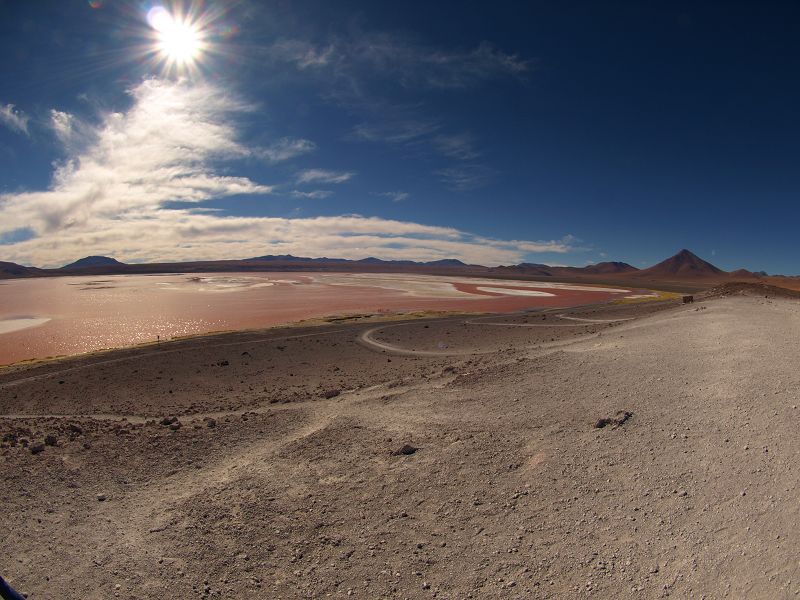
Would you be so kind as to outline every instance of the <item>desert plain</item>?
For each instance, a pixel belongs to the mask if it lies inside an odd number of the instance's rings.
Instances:
[[[760,293],[711,295],[686,305],[673,301],[611,304],[486,316],[463,315],[411,320],[359,320],[194,337],[160,344],[7,367],[0,371],[0,526],[5,577],[30,598],[590,598],[791,598],[800,593],[798,553],[800,468],[797,434],[800,374],[793,364],[800,323],[798,300]]]

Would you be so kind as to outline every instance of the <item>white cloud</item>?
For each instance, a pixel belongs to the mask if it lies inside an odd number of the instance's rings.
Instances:
[[[506,77],[521,78],[532,69],[532,62],[515,54],[507,54],[486,41],[471,50],[446,50],[427,46],[394,34],[355,31],[349,38],[338,38],[321,45],[298,39],[281,39],[269,48],[269,55],[272,59],[293,64],[300,70],[327,73],[353,87],[357,87],[365,74],[391,80],[404,87],[413,88],[421,86],[442,89],[459,89],[471,87],[489,80]]]
[[[479,157],[480,153],[474,148],[474,137],[468,133],[463,133],[459,134],[441,134],[433,138],[433,144],[441,154],[449,158],[453,158],[459,160],[473,160]]]
[[[51,127],[59,140],[66,145],[73,136],[74,126],[74,116],[68,113],[53,109],[50,114],[51,118],[50,123]]]
[[[318,169],[306,169],[298,173],[296,177],[298,183],[329,183],[336,184],[343,183],[351,179],[355,174],[351,172],[346,172]]]
[[[395,144],[405,144],[415,142],[437,131],[440,127],[435,123],[429,121],[407,120],[400,121],[389,121],[378,124],[374,123],[362,123],[353,128],[352,137],[359,140],[371,142],[383,142]]]
[[[86,227],[102,219],[124,219],[150,216],[169,201],[198,202],[234,194],[270,193],[272,188],[241,177],[216,175],[210,167],[211,161],[245,157],[251,152],[237,142],[233,125],[225,119],[226,115],[248,109],[245,105],[215,86],[147,80],[130,90],[135,103],[127,113],[106,114],[91,136],[94,141],[81,151],[67,146],[68,157],[56,170],[49,190],[0,196],[0,231],[28,226],[40,234],[57,234],[65,229]],[[67,126],[71,121],[58,112],[55,121],[59,135],[67,136]]]
[[[407,199],[411,195],[407,192],[401,191],[391,191],[389,192],[383,192],[378,194],[378,195],[389,198],[394,202],[401,202]]]
[[[309,43],[299,40],[280,40],[273,45],[271,49],[272,55],[288,62],[294,63],[301,70],[324,67],[331,63],[334,56],[334,50],[333,46],[321,47],[318,48]]]
[[[316,145],[309,140],[293,138],[283,138],[261,151],[262,155],[271,162],[281,162],[305,154],[312,152],[316,149]]]
[[[333,192],[329,190],[322,190],[304,191],[294,190],[289,194],[293,197],[298,198],[325,199],[333,194]]]
[[[29,117],[21,111],[15,108],[14,104],[7,104],[5,105],[0,105],[0,122],[9,128],[19,133],[28,134],[28,127]]]
[[[461,192],[474,190],[486,184],[493,174],[492,170],[485,166],[477,164],[438,169],[435,173],[450,189]]]
[[[2,249],[4,260],[43,266],[57,266],[89,254],[111,255],[129,262],[229,259],[263,255],[267,253],[358,258],[373,255],[388,259],[433,260],[453,257],[472,263],[495,264],[520,262],[528,252],[570,252],[572,241],[506,241],[480,237],[452,228],[355,215],[303,218],[240,217],[210,210],[196,203],[241,194],[268,196],[274,187],[241,176],[221,175],[219,163],[259,157],[261,150],[245,147],[237,140],[236,115],[253,107],[214,84],[146,80],[130,90],[133,105],[125,112],[103,114],[96,124],[81,121],[83,145],[70,144],[76,121],[62,113],[53,114],[53,129],[65,142],[66,157],[56,169],[48,190],[0,195],[0,238],[7,240]],[[342,182],[353,174],[315,169],[300,173],[302,182]],[[300,193],[319,196],[320,190]],[[25,237],[14,234],[25,230]]]
[[[50,118],[49,127],[55,135],[58,140],[70,154],[80,154],[91,144],[96,142],[97,130],[90,124],[83,121],[70,113],[53,109],[50,112]]]

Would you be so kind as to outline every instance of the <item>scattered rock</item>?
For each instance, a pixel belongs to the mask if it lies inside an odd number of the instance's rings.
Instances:
[[[221,367],[228,366],[230,364],[228,360],[222,360],[217,363],[217,365]]]
[[[327,390],[323,393],[323,397],[326,399],[330,399],[339,396],[341,392],[339,389],[329,389],[331,390]]]
[[[32,454],[38,454],[44,451],[45,449],[45,444],[41,442],[36,442],[32,444],[31,444],[29,449]]]
[[[206,425],[208,428],[212,428],[216,427],[217,423],[216,419],[210,417],[205,419]]]
[[[177,417],[172,416],[174,417],[165,417],[161,420],[161,424],[164,426],[169,426],[178,421]]]
[[[633,413],[626,411],[618,411],[614,417],[606,418],[602,418],[597,421],[594,426],[596,428],[603,428],[610,425],[615,428],[623,424],[633,416]]]
[[[47,435],[44,441],[45,445],[50,446],[57,446],[58,444],[58,438],[54,435]]]
[[[180,429],[182,425],[180,421],[176,419],[174,422],[169,425],[169,427],[172,431],[176,431]]]
[[[408,444],[405,444],[390,453],[392,456],[411,455],[417,452],[419,448],[412,446]]]

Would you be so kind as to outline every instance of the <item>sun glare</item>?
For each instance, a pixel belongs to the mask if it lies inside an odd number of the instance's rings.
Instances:
[[[148,12],[147,19],[150,26],[155,30],[156,38],[156,50],[168,68],[174,68],[190,67],[199,60],[204,48],[203,36],[199,27],[190,21],[170,14],[164,7],[156,6]]]

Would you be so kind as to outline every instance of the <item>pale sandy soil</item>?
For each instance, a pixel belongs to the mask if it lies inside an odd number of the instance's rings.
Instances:
[[[0,371],[0,532],[0,573],[32,598],[485,598],[790,598],[800,591],[798,560],[800,467],[797,437],[800,372],[794,366],[800,323],[800,303],[738,296],[691,305],[620,306],[490,318],[454,318],[387,326],[373,323],[228,334]],[[596,429],[594,423],[623,409],[634,414],[623,426]],[[420,448],[412,456],[390,454],[405,443]],[[178,416],[182,427],[161,425],[163,416]],[[30,447],[54,435],[38,454]]]

